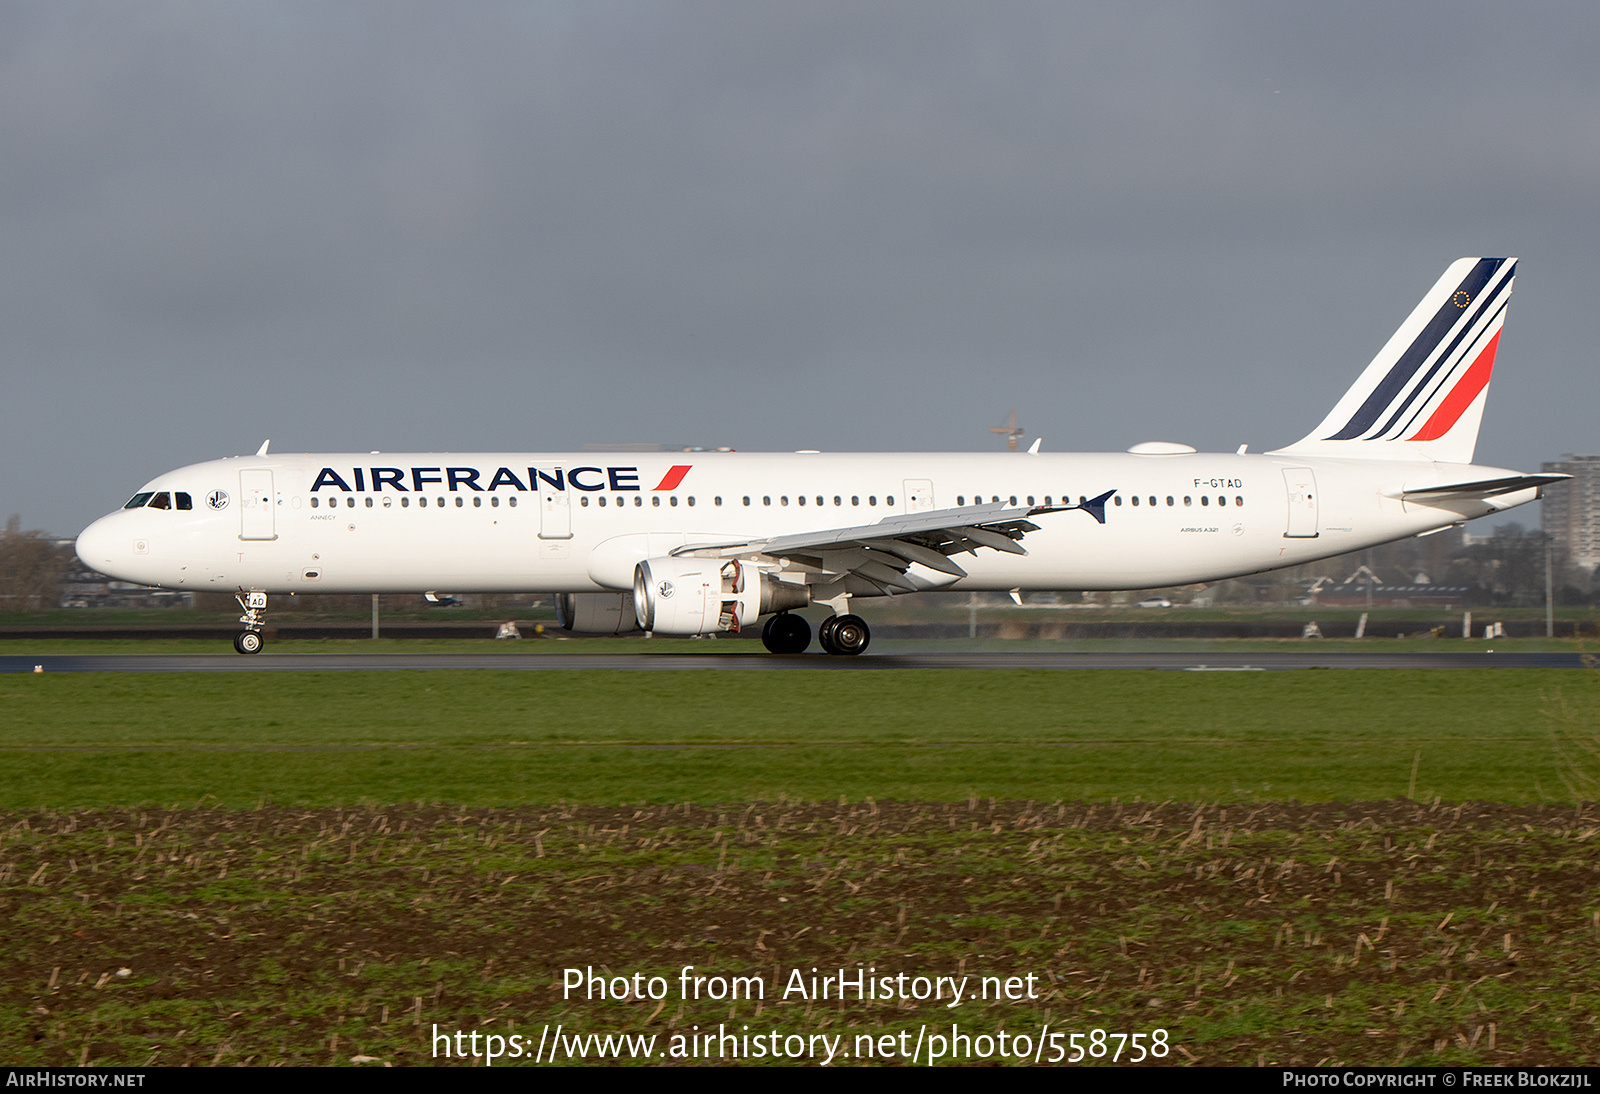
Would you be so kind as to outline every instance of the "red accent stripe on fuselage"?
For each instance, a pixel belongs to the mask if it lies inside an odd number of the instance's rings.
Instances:
[[[693,465],[675,465],[670,468],[661,481],[653,490],[659,491],[670,491],[676,489],[690,470]]]

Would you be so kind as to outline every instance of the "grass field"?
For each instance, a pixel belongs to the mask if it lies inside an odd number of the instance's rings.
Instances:
[[[560,1060],[607,1057],[589,1034],[652,1037],[647,1059],[662,1064],[708,1030],[769,1034],[796,1046],[831,1037],[842,1064],[885,1055],[904,1063],[921,1034],[973,1037],[962,1063],[996,1059],[1000,1031],[1043,1051],[1054,1029],[1067,1056],[1070,1034],[1161,1035],[1167,1052],[1151,1064],[1595,1064],[1599,927],[1594,808],[1417,805],[1160,807],[965,803],[606,808],[111,811],[6,815],[0,872],[7,937],[0,991],[0,1050],[14,1064],[431,1063],[436,1028],[527,1037],[526,1057],[557,1024],[567,1035]],[[964,1004],[785,995],[799,977],[862,969],[878,976],[972,977]],[[660,999],[564,997],[567,967],[606,977],[661,976]],[[683,999],[682,969],[701,975],[759,979],[760,999]],[[988,976],[1015,979],[1017,999],[972,999]]]
[[[1171,1051],[1150,1063],[1597,1063],[1600,813],[1573,798],[1594,798],[1599,674],[1576,670],[1326,671],[1215,674],[1015,671],[859,673],[398,672],[247,675],[24,675],[0,678],[0,1058],[11,1063],[430,1063],[433,1028],[526,1036],[620,1034],[651,1036],[654,1063],[708,1029],[830,1039],[855,1063],[859,1038],[948,1036],[952,1022],[995,1052],[1001,1030],[1043,1048],[1050,1034],[1164,1032]],[[958,977],[1034,977],[1038,998],[962,1004],[782,998],[793,970]],[[562,969],[588,966],[604,976],[657,975],[672,989],[662,1001],[562,999]],[[764,1000],[681,1000],[677,976],[686,964],[705,975],[760,977]]]
[[[1577,708],[1600,707],[1600,683],[1583,670],[1319,671],[1208,675],[1153,672],[971,671],[867,673],[408,672],[247,675],[16,675],[0,678],[0,808],[276,803],[303,806],[447,802],[472,807],[564,802],[598,804],[888,798],[946,802],[976,796],[1004,800],[1311,801],[1413,798],[1518,802],[1570,800],[1571,758],[1563,759],[1548,711],[1559,695]]]

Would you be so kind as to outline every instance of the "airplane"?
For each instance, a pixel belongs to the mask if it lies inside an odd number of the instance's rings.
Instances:
[[[256,454],[196,464],[160,475],[80,534],[75,548],[84,565],[117,579],[178,590],[235,592],[243,612],[234,648],[249,655],[262,649],[267,596],[298,593],[555,593],[559,624],[574,633],[692,635],[759,633],[772,654],[800,654],[811,644],[811,626],[796,610],[817,604],[832,609],[816,635],[827,654],[860,655],[870,644],[870,628],[849,609],[853,599],[939,590],[1129,590],[1208,582],[1286,567],[1447,528],[1536,500],[1544,487],[1568,477],[1474,465],[1472,459],[1517,261],[1509,258],[1464,258],[1452,264],[1320,424],[1299,441],[1264,453],[1201,454],[1185,444],[1146,441],[1122,453],[991,453],[476,453],[269,454],[269,441]]]

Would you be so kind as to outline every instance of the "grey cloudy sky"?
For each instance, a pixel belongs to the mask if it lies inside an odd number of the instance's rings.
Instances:
[[[0,512],[70,535],[159,471],[272,443],[277,450],[562,450],[588,442],[675,441],[751,449],[990,449],[1010,407],[1048,449],[1117,450],[1154,438],[1225,450],[1289,443],[1314,426],[1453,258],[1514,253],[1523,258],[1477,458],[1530,471],[1561,452],[1596,450],[1594,335],[1600,230],[1600,7],[1572,4],[593,3],[564,4],[50,3],[0,5],[0,359],[7,411],[0,434]]]

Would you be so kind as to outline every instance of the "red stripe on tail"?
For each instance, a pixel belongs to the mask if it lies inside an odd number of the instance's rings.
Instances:
[[[659,491],[670,491],[676,489],[690,470],[693,465],[675,465],[670,468],[661,481],[653,490]]]
[[[1410,441],[1432,441],[1448,433],[1490,381],[1500,332],[1497,332],[1455,387],[1418,432],[1406,439]]]

